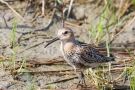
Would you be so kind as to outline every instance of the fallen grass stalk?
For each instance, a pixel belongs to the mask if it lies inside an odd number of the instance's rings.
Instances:
[[[68,11],[67,17],[68,19],[71,9],[72,5],[74,0],[70,0],[70,3]]]
[[[63,79],[63,78],[59,80],[57,80],[53,82],[46,83],[45,85],[51,84],[58,83],[71,80],[79,77],[75,76],[71,76],[73,77],[68,77]]]
[[[125,25],[123,29],[120,31],[114,36],[113,37],[111,40],[111,42],[120,34],[125,30],[132,24],[135,19],[135,17],[133,17],[133,18],[129,23]]]
[[[41,44],[42,44],[46,41],[43,41],[39,43],[27,48],[19,52],[20,53],[22,53],[27,50],[35,47],[40,45]]]
[[[73,69],[66,69],[66,70],[54,70],[54,71],[51,70],[51,71],[48,70],[48,71],[39,71],[34,69],[33,70],[28,68],[28,67],[27,70],[23,70],[23,71],[21,71],[22,73],[29,73],[29,74],[50,74],[50,75],[57,75],[58,74],[74,75],[74,72],[73,72],[74,70]],[[17,74],[18,73],[18,71],[14,71],[13,73]],[[69,71],[72,71],[72,72],[69,72]],[[27,71],[27,70],[29,70]],[[77,70],[77,71],[79,71]]]
[[[7,5],[14,13],[24,21],[26,21],[23,17],[12,8],[8,3],[3,0],[0,0],[0,2],[1,2]]]
[[[84,27],[82,26],[80,26],[79,25],[69,22],[65,21],[65,24],[73,26],[79,28],[88,30]]]
[[[126,68],[126,70],[132,69],[132,67],[116,67],[118,68],[111,68],[110,71],[111,71],[124,70]],[[105,71],[101,70],[99,72],[109,72],[109,70],[107,69],[103,70]],[[98,71],[95,72],[97,73]]]

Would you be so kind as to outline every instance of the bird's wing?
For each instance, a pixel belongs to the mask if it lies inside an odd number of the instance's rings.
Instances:
[[[78,41],[79,45],[77,45],[76,49],[75,47],[75,52],[76,52],[78,56],[79,54],[79,58],[85,62],[92,63],[101,63],[106,62],[115,61],[114,57],[107,57],[103,55],[97,50],[89,44]]]
[[[91,63],[105,62],[108,62],[105,60],[103,60],[107,58],[101,54],[101,53],[91,46],[87,44],[88,45],[84,44],[86,45],[82,45],[78,47],[79,49],[78,55],[80,56],[80,59],[86,62]],[[77,50],[77,49],[76,48],[76,50]]]
[[[86,43],[82,42],[78,40],[75,40],[81,45],[89,45]]]

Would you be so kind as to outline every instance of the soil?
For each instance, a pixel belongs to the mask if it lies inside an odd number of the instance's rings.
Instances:
[[[63,58],[61,53],[59,49],[60,47],[60,41],[56,42],[52,44],[46,48],[44,48],[45,44],[56,36],[58,29],[62,27],[61,17],[60,19],[58,16],[54,15],[52,23],[46,28],[51,16],[53,10],[48,8],[55,2],[48,0],[51,2],[46,6],[47,10],[45,10],[45,16],[38,15],[38,17],[32,22],[31,22],[37,14],[34,6],[31,5],[37,5],[33,3],[37,3],[38,8],[41,9],[41,2],[37,2],[31,3],[28,8],[26,1],[21,1],[12,1],[11,2],[7,1],[19,14],[23,16],[26,21],[24,21],[14,13],[11,9],[7,8],[8,6],[4,4],[0,3],[1,4],[0,13],[1,13],[0,18],[0,59],[0,70],[1,68],[0,77],[0,83],[1,87],[5,87],[9,90],[39,90],[56,89],[61,90],[59,89],[64,89],[75,90],[78,80],[77,76],[75,75],[72,67],[67,64]],[[104,4],[99,2],[102,0],[92,0],[80,1],[78,2],[74,1],[70,15],[68,19],[66,19],[65,26],[71,28],[74,32],[75,38],[83,42],[89,43],[93,43],[96,41],[91,42],[89,37],[90,33],[89,28],[91,28],[90,24],[92,23],[93,27],[96,28],[101,16],[99,15],[103,10]],[[112,52],[116,58],[116,62],[114,62],[112,68],[119,66],[125,65],[124,60],[130,60],[130,58],[125,56],[120,56],[115,52],[121,52],[117,48],[125,47],[126,48],[133,48],[134,52],[135,40],[135,22],[134,18],[135,12],[132,8],[132,5],[125,10],[127,10],[123,15],[123,21],[121,21],[120,25],[113,25],[109,28],[111,37],[115,36],[119,31],[124,30],[111,42],[111,46],[117,49],[112,51]],[[114,87],[119,88],[122,90],[129,90],[129,81],[124,82],[125,76],[123,76],[119,81],[114,83]],[[86,81],[89,88],[85,89],[88,90],[92,88],[92,90],[99,90],[91,81],[87,75],[87,69],[86,72]],[[15,19],[17,23],[17,29],[15,35],[15,46],[13,46],[13,30]],[[122,71],[118,69],[117,71],[112,72],[112,78],[113,80],[120,75]],[[113,2],[118,9],[120,2]],[[105,48],[105,44],[102,43],[98,46]],[[17,61],[16,62],[15,66],[13,60]],[[124,0],[123,3],[126,2],[126,0]],[[126,51],[123,48],[122,51]],[[95,71],[97,69],[92,69]],[[104,38],[103,40],[105,40],[105,36]],[[24,60],[24,64],[22,64]],[[29,32],[26,34],[24,33]],[[109,64],[104,64],[107,65]]]

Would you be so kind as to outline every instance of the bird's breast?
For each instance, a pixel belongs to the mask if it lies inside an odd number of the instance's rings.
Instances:
[[[61,42],[61,45],[60,50],[62,54],[64,59],[65,59],[67,63],[71,65],[71,63],[67,54],[67,51],[68,53],[71,49],[71,47],[67,46],[65,49],[65,45]]]
[[[66,43],[63,48],[64,52],[69,52],[73,50],[75,46],[73,43]]]

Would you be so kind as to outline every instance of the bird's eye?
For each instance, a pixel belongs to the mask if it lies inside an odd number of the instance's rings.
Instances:
[[[67,34],[69,32],[67,31],[66,31],[62,34]]]

